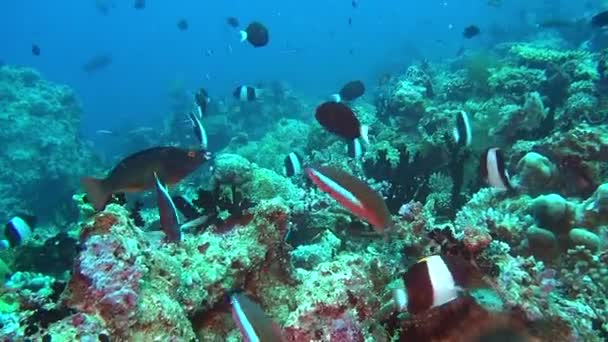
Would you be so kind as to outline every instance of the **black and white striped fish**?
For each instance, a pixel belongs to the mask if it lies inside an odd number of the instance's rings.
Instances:
[[[250,86],[243,85],[238,87],[237,87],[233,93],[234,97],[240,101],[254,101],[258,98],[259,94],[259,90],[255,88]]]
[[[175,242],[180,242],[182,237],[181,230],[181,225],[179,215],[176,207],[170,195],[166,186],[160,180],[155,171],[154,175],[155,179],[155,187],[157,195],[157,203],[159,211],[160,223],[161,228],[166,235],[168,241]]]
[[[361,138],[356,138],[348,142],[347,148],[347,152],[349,157],[354,159],[357,160],[361,159],[363,155],[365,152],[365,145],[362,143]]]
[[[4,233],[5,239],[0,240],[0,249],[12,248],[20,245],[27,241],[31,237],[36,221],[36,217],[29,215],[17,215],[8,221],[5,226]]]
[[[505,160],[502,151],[498,148],[488,148],[483,153],[480,160],[480,175],[485,182],[492,187],[504,190],[512,191],[514,189],[511,184],[508,172],[505,166]]]
[[[303,170],[303,159],[299,154],[295,152],[291,152],[285,157],[284,164],[283,174],[288,177],[293,177],[293,176],[301,174]]]
[[[207,150],[208,148],[208,139],[206,131],[198,116],[191,112],[189,114],[189,118],[192,124],[194,131],[194,133],[197,139],[200,143],[202,151],[203,150]]]
[[[461,110],[457,113],[456,118],[456,122],[455,126],[453,130],[453,138],[457,145],[462,146],[470,146],[472,139],[472,133],[470,121],[467,113]]]

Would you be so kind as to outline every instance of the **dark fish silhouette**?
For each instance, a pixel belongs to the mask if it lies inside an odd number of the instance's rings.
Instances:
[[[145,0],[135,0],[134,4],[134,8],[140,10],[144,9],[146,5],[146,4]]]
[[[40,56],[41,52],[41,50],[39,46],[35,44],[33,44],[32,47],[31,51],[34,56]]]
[[[87,193],[87,197],[96,210],[101,210],[113,193],[122,192],[137,192],[153,188],[156,184],[155,173],[168,185],[174,184],[180,181],[210,158],[210,155],[203,150],[191,150],[174,147],[155,147],[132,154],[118,163],[106,178],[100,179],[85,177],[81,179],[81,183]]]
[[[345,84],[341,89],[338,94],[334,94],[333,97],[337,102],[346,101],[352,101],[362,96],[365,92],[365,87],[362,81],[358,80],[354,80],[356,81],[351,81]]]
[[[466,27],[463,33],[463,35],[465,38],[470,39],[480,34],[480,30],[477,26],[473,25],[469,25],[471,26]]]
[[[258,22],[253,22],[249,24],[245,30],[240,31],[241,37],[241,42],[247,41],[255,47],[262,47],[268,44],[269,40],[269,34],[268,30],[262,23]]]
[[[107,67],[112,64],[112,58],[108,55],[104,54],[100,54],[93,57],[87,62],[82,66],[82,68],[85,72],[90,73],[97,71],[98,71]]]
[[[238,18],[230,16],[226,18],[226,23],[230,26],[234,28],[237,28],[240,24]]]
[[[591,25],[594,27],[599,28],[606,26],[608,26],[608,10],[599,13],[592,17],[591,21]]]
[[[189,26],[188,21],[185,19],[181,19],[177,22],[177,26],[180,31],[184,31],[188,30]]]
[[[341,103],[330,101],[324,103],[317,107],[315,117],[320,124],[328,131],[345,139],[350,141],[361,137],[366,143],[368,140],[367,133],[368,127],[362,125],[352,110],[347,106]]]

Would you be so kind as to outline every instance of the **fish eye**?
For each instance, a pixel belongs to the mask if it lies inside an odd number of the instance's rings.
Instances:
[[[196,156],[196,151],[189,151],[188,153],[188,157],[193,158]]]

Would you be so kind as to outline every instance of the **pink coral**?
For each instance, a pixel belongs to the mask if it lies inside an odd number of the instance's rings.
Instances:
[[[75,274],[70,283],[71,294],[70,305],[90,313],[97,313],[113,325],[114,329],[121,331],[129,327],[135,314],[135,308],[137,304],[139,289],[139,283],[144,271],[142,267],[136,263],[134,258],[128,257],[126,244],[113,235],[96,235],[89,238],[84,245],[84,249],[78,257]]]

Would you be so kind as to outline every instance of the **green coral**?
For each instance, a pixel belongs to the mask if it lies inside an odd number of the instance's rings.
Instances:
[[[541,70],[528,68],[523,66],[504,66],[504,67],[491,70],[491,75],[488,80],[488,84],[494,91],[503,93],[510,96],[517,95],[521,96],[532,91],[536,91],[543,82],[546,81],[546,74]]]
[[[581,50],[558,50],[544,47],[540,47],[530,44],[515,44],[509,50],[512,54],[521,59],[525,62],[544,65],[552,63],[560,64],[570,60],[576,60],[586,58],[590,55],[588,52]]]

